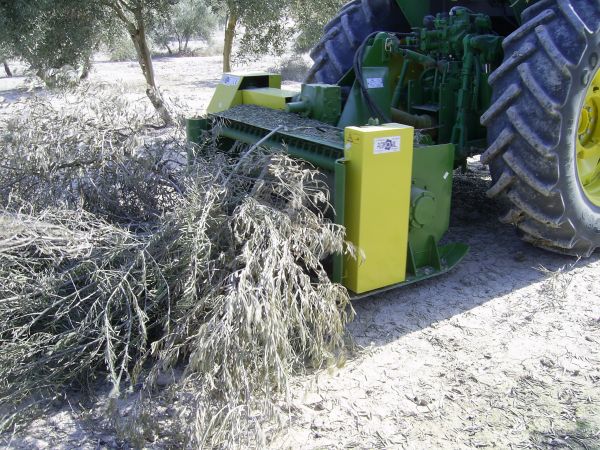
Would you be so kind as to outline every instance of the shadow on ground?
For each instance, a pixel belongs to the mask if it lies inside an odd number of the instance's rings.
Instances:
[[[42,92],[42,88],[29,89],[28,87],[24,87],[27,79],[26,77],[19,77],[15,76],[15,77],[4,79],[2,84],[3,88],[0,88],[0,96],[8,103],[14,103]]]
[[[449,319],[495,299],[546,280],[551,272],[561,271],[565,273],[592,264],[600,259],[598,252],[590,258],[580,260],[542,250],[522,242],[512,226],[501,224],[498,220],[500,206],[485,196],[489,183],[488,172],[478,165],[464,174],[455,174],[452,211],[450,227],[445,242],[464,242],[470,246],[470,251],[463,261],[449,273],[422,282],[352,302],[357,316],[349,326],[350,333],[359,346],[382,346],[398,339],[405,335],[428,327],[434,323]]]

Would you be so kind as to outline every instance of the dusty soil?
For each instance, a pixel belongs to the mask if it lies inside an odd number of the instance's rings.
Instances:
[[[472,251],[455,270],[434,280],[355,302],[356,318],[349,330],[361,351],[341,368],[295,379],[293,391],[294,405],[289,414],[289,428],[271,437],[271,448],[451,448],[545,448],[600,449],[600,254],[584,261],[547,253],[520,242],[513,229],[497,222],[498,207],[486,198],[487,174],[476,158],[470,161],[468,174],[456,174],[453,213],[447,240],[469,243]],[[128,448],[97,417],[106,397],[100,392],[94,405],[79,406],[76,395],[24,431],[4,438],[7,448]],[[191,114],[203,112],[220,77],[220,58],[165,58],[156,61],[157,76],[166,94]],[[92,83],[125,83],[127,91],[145,101],[142,78],[136,63],[100,63],[95,65]],[[0,78],[0,118],[18,112],[19,100],[30,94],[24,77]],[[275,66],[271,59],[247,67],[254,71]],[[148,443],[148,448],[163,447],[160,440]]]
[[[520,242],[512,229],[496,222],[496,209],[485,198],[486,180],[479,164],[472,160],[471,173],[457,177],[455,182],[454,209],[448,240],[469,243],[471,251],[462,264],[451,273],[426,283],[356,302],[357,319],[350,327],[351,333],[364,350],[362,355],[335,372],[297,382],[297,409],[292,412],[292,429],[277,439],[273,447],[306,448],[581,448],[600,449],[600,291],[597,286],[600,264],[599,257],[579,261],[547,253]]]

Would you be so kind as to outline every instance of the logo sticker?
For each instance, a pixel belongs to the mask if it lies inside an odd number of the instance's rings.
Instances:
[[[224,74],[221,83],[224,85],[231,86],[235,86],[239,83],[240,79],[240,77],[231,75]]]
[[[383,78],[367,78],[367,87],[370,89],[379,88],[383,88],[384,86],[384,82]]]
[[[400,152],[401,146],[401,140],[400,136],[391,136],[393,137],[380,138],[374,139],[374,154],[384,154],[389,153]]]

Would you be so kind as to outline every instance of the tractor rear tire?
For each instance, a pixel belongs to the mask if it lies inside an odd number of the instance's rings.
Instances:
[[[375,31],[411,31],[408,22],[398,6],[396,0],[354,0],[345,5],[334,19],[327,24],[324,29],[324,35],[309,54],[315,63],[304,81],[308,83],[319,83],[336,84],[352,66],[355,53],[366,37]]]
[[[579,256],[590,256],[600,245],[600,205],[588,194],[578,171],[578,141],[581,137],[580,116],[592,80],[596,78],[600,64],[600,2],[596,0],[541,0],[524,10],[522,25],[503,42],[505,57],[503,63],[489,78],[494,93],[492,105],[480,120],[488,129],[488,149],[482,156],[482,162],[489,164],[493,182],[487,196],[505,199],[509,209],[501,221],[515,225],[524,240],[537,246],[556,252]]]

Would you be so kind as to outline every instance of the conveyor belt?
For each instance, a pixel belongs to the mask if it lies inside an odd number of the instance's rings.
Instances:
[[[299,115],[253,105],[240,105],[219,113],[213,114],[214,117],[219,117],[270,130],[272,130],[280,126],[284,127],[284,133],[302,138],[309,138],[316,139],[338,145],[343,145],[343,129],[334,127],[328,124],[315,120],[303,117]]]
[[[305,118],[298,115],[252,105],[241,105],[226,111],[210,115],[212,126],[217,132],[219,136],[252,145],[260,141],[266,147],[278,150],[283,150],[295,157],[301,158],[323,169],[334,171],[338,160],[344,159],[344,151],[343,130],[315,120]]]

